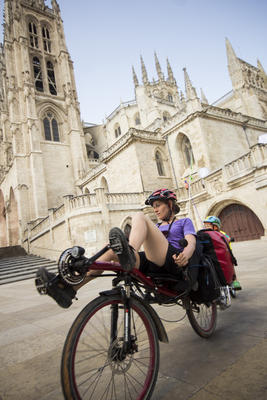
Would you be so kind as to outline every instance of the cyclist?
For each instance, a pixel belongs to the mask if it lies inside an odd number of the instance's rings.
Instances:
[[[225,237],[228,243],[230,249],[232,252],[232,246],[230,240],[231,240],[230,236],[220,229],[221,227],[221,221],[218,217],[211,215],[212,216],[207,216],[205,220],[203,222],[206,229],[211,229],[215,231],[217,231],[223,234]],[[241,289],[241,287],[240,282],[236,279],[236,275],[232,285],[236,289]]]
[[[221,227],[221,222],[219,218],[215,216],[207,216],[205,220],[203,222],[206,229],[211,229],[217,231],[218,231],[223,234],[226,238],[230,248],[232,251],[231,241],[230,243],[231,239],[230,236],[220,229]]]
[[[160,189],[153,192],[147,199],[145,204],[152,206],[156,215],[161,222],[156,225],[142,212],[136,213],[132,220],[132,228],[130,234],[128,243],[124,233],[118,228],[112,228],[109,234],[110,249],[99,258],[98,261],[119,261],[126,269],[139,268],[141,272],[145,273],[150,272],[164,272],[173,274],[179,277],[179,289],[184,290],[190,290],[196,282],[198,272],[198,268],[190,268],[190,273],[184,274],[182,267],[197,265],[199,261],[199,249],[196,250],[196,236],[194,227],[192,221],[188,218],[183,218],[179,219],[177,215],[180,210],[175,193],[168,189]],[[89,271],[84,281],[79,285],[71,286],[62,281],[55,281],[55,274],[49,272],[42,266],[37,272],[37,277],[46,283],[49,282],[48,293],[60,306],[67,308],[72,304],[72,300],[76,295],[77,290],[86,283],[100,275],[104,271]],[[179,240],[186,238],[188,245],[184,248],[179,244]],[[143,244],[144,251],[139,251]]]

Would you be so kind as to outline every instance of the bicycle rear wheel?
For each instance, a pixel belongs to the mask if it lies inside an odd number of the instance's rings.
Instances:
[[[207,305],[203,303],[199,305],[194,303],[190,300],[189,306],[186,311],[189,320],[192,327],[197,334],[203,338],[209,338],[214,332],[216,328],[217,318],[217,308],[215,303],[211,303]]]
[[[159,363],[159,348],[157,332],[153,321],[145,307],[136,298],[131,298],[131,350],[124,353],[122,353],[124,332],[124,309],[121,297],[116,295],[98,297],[90,303],[83,309],[74,322],[67,336],[63,350],[61,368],[61,377],[62,387],[65,399],[72,400],[106,399],[110,400],[129,399],[136,400],[149,399],[153,391],[157,378]],[[114,337],[111,331],[111,325],[114,329],[114,317],[111,312],[116,308],[116,339],[112,342],[110,338]]]

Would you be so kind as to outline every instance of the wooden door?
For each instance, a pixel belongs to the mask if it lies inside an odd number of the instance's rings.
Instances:
[[[239,204],[231,204],[223,209],[219,216],[221,220],[222,224],[222,230],[226,232],[229,236],[234,238],[236,241],[240,241],[258,239],[264,235],[264,230],[263,226],[261,222],[254,212],[247,207]]]

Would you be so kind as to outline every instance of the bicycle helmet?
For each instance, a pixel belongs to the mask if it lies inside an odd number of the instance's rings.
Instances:
[[[210,223],[217,226],[220,230],[221,224],[221,222],[219,218],[215,216],[207,216],[205,220],[202,222],[206,223],[204,222]]]
[[[159,200],[166,201],[170,200],[174,200],[176,203],[177,198],[176,194],[172,191],[168,189],[159,189],[155,191],[146,199],[145,204],[148,205],[152,206],[154,201]]]

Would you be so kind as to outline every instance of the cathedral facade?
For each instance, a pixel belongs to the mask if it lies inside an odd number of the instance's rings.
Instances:
[[[135,99],[119,105],[106,119],[102,125],[86,124],[81,121],[72,62],[66,46],[59,5],[56,0],[51,1],[50,9],[43,0],[5,0],[4,41],[0,51],[0,246],[22,245],[29,252],[55,259],[64,248],[80,243],[90,254],[104,243],[110,227],[116,225],[129,233],[132,214],[140,209],[155,219],[149,207],[144,206],[144,200],[151,191],[165,186],[176,191],[181,209],[180,216],[191,216],[197,229],[202,227],[201,221],[206,215],[213,214],[221,218],[224,230],[237,240],[266,239],[267,232],[267,76],[260,62],[255,67],[238,58],[227,39],[226,46],[229,73],[232,81],[232,90],[215,103],[209,104],[203,92],[198,95],[185,68],[184,71],[184,90],[177,85],[170,63],[166,60],[166,77],[155,53],[156,79],[150,80],[142,56],[140,78],[133,67]]]

